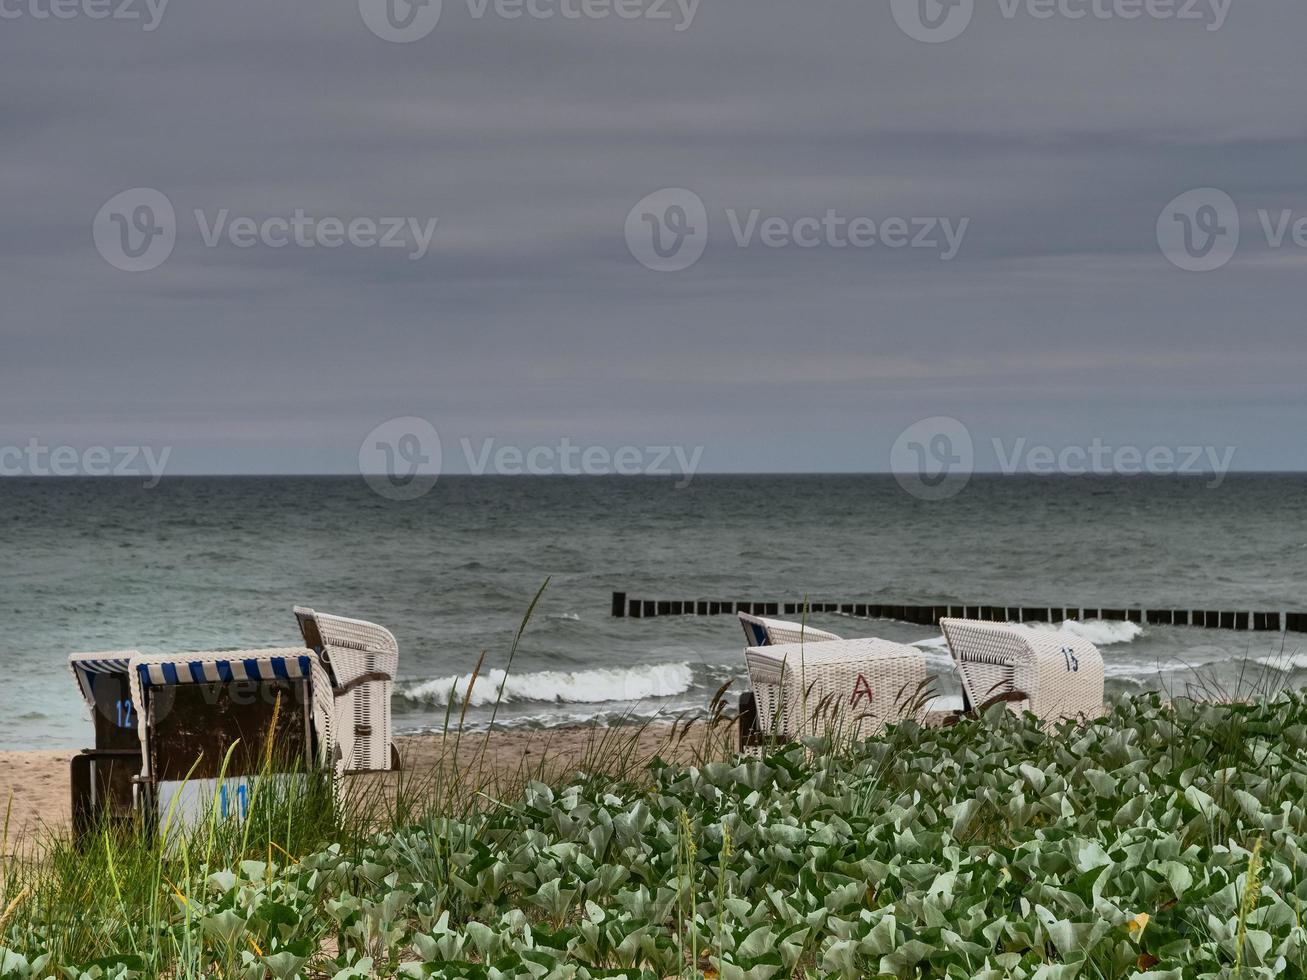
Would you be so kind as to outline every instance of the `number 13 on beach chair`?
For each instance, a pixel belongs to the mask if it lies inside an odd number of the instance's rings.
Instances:
[[[1096,647],[1086,639],[1062,631],[1033,629],[1015,624],[944,618],[939,622],[961,679],[966,708],[974,711],[990,703],[1005,701],[1013,711],[1030,711],[1048,724],[1068,719],[1092,719],[1104,714],[1104,670],[1102,656]]]

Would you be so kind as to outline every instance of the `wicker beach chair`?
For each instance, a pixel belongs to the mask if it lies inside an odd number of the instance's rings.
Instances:
[[[88,711],[94,734],[94,746],[83,750],[70,760],[71,808],[74,836],[79,839],[89,833],[101,819],[120,824],[131,819],[135,803],[134,781],[142,768],[135,707],[129,684],[130,661],[138,651],[73,653],[69,658],[69,666]]]
[[[927,677],[924,656],[918,648],[874,638],[831,640],[812,645],[795,643],[749,647],[745,653],[751,687],[756,700],[757,721],[751,733],[742,732],[742,750],[758,755],[767,742],[788,742],[807,735],[831,735],[838,738],[864,739],[881,730],[885,724],[921,714],[919,695]]]
[[[193,652],[159,655],[133,654],[128,661],[127,678],[139,771],[132,779],[135,807],[152,827],[167,818],[176,824],[194,824],[208,819],[217,805],[219,817],[244,817],[254,793],[253,778],[304,780],[306,769],[324,762],[331,745],[332,685],[316,654],[301,648],[276,648],[259,650]]]
[[[1049,724],[1067,718],[1096,718],[1104,713],[1104,672],[1102,655],[1090,641],[1062,632],[1024,628],[1013,624],[944,618],[939,622],[960,675],[966,709],[973,710],[997,700],[1005,700],[1012,711],[1030,711]]]
[[[390,704],[399,657],[396,639],[386,628],[370,622],[316,612],[310,608],[296,606],[294,611],[307,647],[318,652],[335,685],[335,702],[333,722],[336,756],[335,763],[339,773],[399,769],[399,757],[393,742]]]
[[[793,643],[833,641],[843,639],[838,635],[812,627],[802,623],[759,617],[741,612],[737,614],[749,646],[763,646]]]
[[[749,647],[759,647],[786,644],[798,644],[834,641],[843,639],[835,634],[814,628],[803,623],[760,617],[740,612],[737,614]],[[742,749],[759,743],[763,733],[760,723],[759,703],[756,691],[750,690],[740,694],[737,722],[740,745]]]

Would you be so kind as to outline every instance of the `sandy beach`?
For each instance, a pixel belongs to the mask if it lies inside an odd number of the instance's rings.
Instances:
[[[417,735],[397,738],[404,770],[399,774],[347,777],[346,791],[367,794],[379,791],[391,796],[401,781],[419,793],[441,769],[454,766],[487,790],[515,791],[526,778],[557,776],[570,770],[585,769],[598,753],[622,758],[624,767],[640,766],[658,756],[670,761],[694,762],[713,750],[706,743],[707,729],[702,725],[675,728],[670,723],[635,727],[566,727],[544,730],[497,731],[487,739],[482,733],[466,733],[457,747],[453,736]],[[8,809],[8,835],[0,850],[0,856],[12,855],[39,840],[47,832],[64,832],[70,821],[69,761],[77,753],[71,750],[0,751],[0,806]]]

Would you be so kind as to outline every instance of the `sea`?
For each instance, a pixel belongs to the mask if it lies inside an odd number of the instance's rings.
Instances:
[[[919,500],[887,475],[699,475],[690,482],[654,477],[443,477],[420,499],[399,502],[376,495],[360,477],[169,477],[151,488],[134,479],[2,479],[0,492],[0,748],[75,748],[91,743],[90,723],[65,662],[73,651],[173,652],[300,645],[293,605],[383,623],[397,636],[401,655],[392,713],[397,731],[420,732],[451,725],[535,728],[703,713],[722,686],[732,702],[746,686],[742,632],[734,616],[614,618],[609,611],[614,590],[639,598],[1124,607],[1307,611],[1307,476],[1242,474],[1216,482],[1205,476],[975,476],[961,493],[947,500]],[[1150,689],[1234,697],[1307,683],[1307,636],[1075,620],[1043,627],[1071,630],[1098,643],[1106,661],[1108,693],[1115,697]],[[876,636],[919,646],[934,676],[939,707],[956,703],[958,687],[937,629],[888,620],[814,614],[809,622],[847,637]],[[464,706],[469,676],[480,661],[480,673]]]

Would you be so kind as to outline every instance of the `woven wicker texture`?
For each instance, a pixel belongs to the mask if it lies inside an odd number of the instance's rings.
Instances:
[[[1008,703],[1012,711],[1030,711],[1048,723],[1070,718],[1094,718],[1103,715],[1104,673],[1102,655],[1090,641],[1064,632],[1027,628],[1012,624],[946,618],[939,621],[971,704],[978,707],[999,696],[1021,693],[1026,698]]]
[[[832,641],[843,639],[838,635],[812,627],[802,623],[753,616],[742,612],[737,614],[743,628],[749,646],[779,645],[795,643]]]
[[[808,735],[861,738],[870,737],[888,723],[921,713],[918,696],[927,676],[923,654],[917,648],[873,638],[749,647],[745,653],[751,685],[756,698],[759,729],[784,741]]]
[[[323,660],[334,677],[339,693],[334,701],[333,724],[338,770],[386,770],[390,768],[393,736],[390,704],[399,657],[397,641],[389,630],[370,622],[317,612],[304,606],[294,608],[307,644],[313,646],[315,637],[321,641]]]

